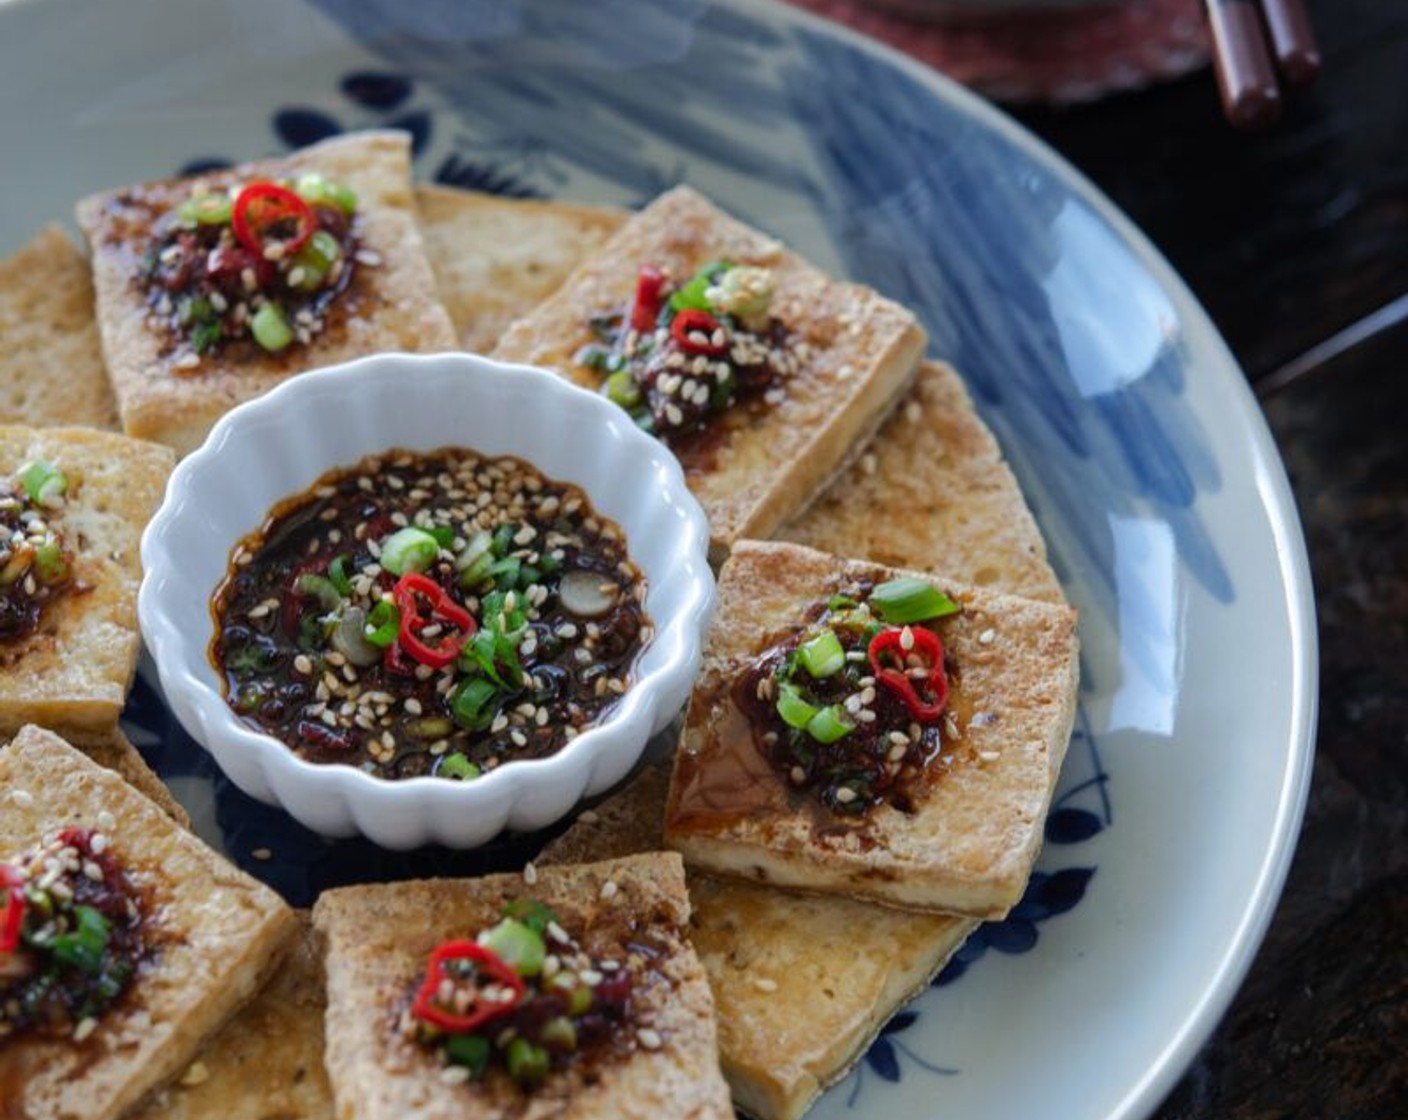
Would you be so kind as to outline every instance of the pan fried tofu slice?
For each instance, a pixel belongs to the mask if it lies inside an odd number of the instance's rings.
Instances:
[[[334,1120],[332,1093],[323,1067],[325,995],[320,960],[306,912],[300,914],[301,937],[260,994],[211,1039],[175,1082],[148,1099],[127,1120]]]
[[[0,572],[16,564],[11,582],[0,588],[12,633],[0,643],[0,736],[9,735],[28,722],[65,732],[102,735],[113,732],[135,670],[140,645],[135,603],[140,580],[139,543],[142,530],[160,502],[175,457],[167,448],[85,428],[0,427],[0,499],[9,511],[0,516],[10,532],[0,544]],[[20,621],[23,612],[30,579],[41,580],[45,537],[50,535],[73,555],[68,585],[42,607],[33,626]],[[20,477],[23,467],[45,463],[64,474],[64,491],[38,502],[28,496]]]
[[[806,897],[763,885],[720,879],[690,871],[687,879],[693,911],[689,935],[702,961],[718,1011],[720,1061],[737,1108],[761,1120],[797,1120],[824,1090],[845,1076],[894,1013],[925,988],[976,925],[972,920],[939,915],[913,914],[836,897]],[[659,848],[670,774],[668,759],[650,763],[624,788],[578,820],[542,852],[537,866],[613,858]]]
[[[923,361],[914,384],[868,446],[820,498],[780,531],[779,538],[828,552],[870,560],[893,567],[922,570],[981,587],[1051,603],[1064,603],[1062,590],[1047,560],[1045,543],[993,435],[980,418],[957,372],[943,362]]]
[[[649,1120],[731,1118],[727,1088],[719,1072],[713,1003],[701,966],[684,936],[690,915],[681,862],[670,852],[612,861],[469,880],[422,881],[338,889],[322,894],[314,910],[314,926],[325,942],[328,999],[326,1063],[341,1120],[473,1120],[527,1116],[574,1118],[616,1117]],[[439,1049],[406,1032],[415,1022],[407,1010],[423,981],[431,952],[448,940],[472,938],[498,923],[507,905],[525,899],[551,907],[560,926],[546,933],[550,953],[566,970],[580,951],[595,967],[577,971],[595,987],[621,975],[631,978],[626,1020],[553,1067],[531,1089],[520,1086],[495,1060],[478,1079],[447,1063]]]
[[[18,251],[0,263],[0,365],[0,423],[38,426],[79,425],[115,430],[118,426],[116,406],[105,368],[93,310],[94,294],[89,264],[58,225],[49,225]]]
[[[628,217],[622,210],[548,201],[516,199],[439,186],[416,186],[415,195],[421,229],[439,293],[451,317],[462,348],[474,353],[488,353],[508,326],[554,292],[580,263],[597,250]]]
[[[673,448],[711,523],[711,558],[718,563],[737,538],[767,536],[815,497],[856,447],[876,429],[911,378],[926,337],[910,313],[866,287],[833,281],[776,241],[721,212],[697,192],[682,186],[663,195],[629,221],[570,277],[559,291],[507,331],[492,356],[549,368],[590,389],[603,389],[610,372],[584,359],[605,330],[636,357],[627,364],[657,369],[641,392],[655,429]],[[627,336],[644,266],[661,271],[665,309],[701,270],[714,263],[736,266],[735,281],[699,284],[691,305],[668,321]]]
[[[128,988],[115,1003],[60,1034],[22,1027],[0,1038],[0,1083],[7,1109],[30,1120],[116,1120],[149,1092],[184,1072],[201,1045],[253,997],[280,960],[297,929],[294,914],[271,890],[234,868],[111,771],[102,768],[50,732],[28,726],[0,754],[0,860],[15,861],[66,829],[90,830],[104,839],[91,846],[126,874],[139,900],[144,951]]]
[[[996,918],[1019,900],[1040,846],[1043,823],[1072,728],[1078,679],[1075,613],[1069,609],[928,578],[961,608],[932,627],[889,627],[896,643],[877,671],[864,641],[844,669],[816,682],[802,665],[789,675],[780,657],[837,594],[864,602],[871,588],[915,573],[839,558],[791,544],[741,542],[720,575],[718,604],[676,759],[665,825],[665,842],[702,871],[818,893],[841,894],[910,909]],[[921,636],[936,633],[949,686],[943,715],[921,715],[881,679],[893,661],[906,666],[904,679],[920,708],[927,710],[939,687],[910,673],[934,675]],[[789,727],[777,706],[792,687],[834,692],[834,721],[850,727],[840,735],[815,722]],[[805,765],[814,757],[822,769],[809,775]]]
[[[409,137],[399,132],[361,132],[330,139],[283,158],[242,165],[188,179],[158,181],[84,199],[77,216],[90,244],[103,349],[126,434],[166,443],[182,455],[197,447],[220,415],[302,371],[384,351],[441,351],[455,348],[455,331],[437,293],[416,220],[410,177]],[[147,270],[173,247],[164,240],[163,220],[189,200],[197,187],[216,199],[257,181],[295,182],[307,174],[354,191],[356,209],[347,223],[355,252],[322,260],[337,277],[331,298],[308,299],[294,311],[292,268],[287,284],[270,278],[281,262],[280,243],[271,231],[263,261],[235,256],[248,250],[231,233],[225,246],[199,255],[200,267],[171,273],[183,256],[174,257],[161,285],[147,279]],[[281,349],[267,349],[240,324],[254,326],[267,297],[290,310],[282,314],[289,337]],[[218,300],[199,287],[199,277],[213,268],[238,280],[218,288]],[[224,340],[207,342],[210,324],[223,324]],[[279,229],[277,211],[269,215],[264,228]],[[195,225],[195,237],[220,224]],[[195,288],[180,276],[196,275]],[[312,274],[305,266],[299,284]]]

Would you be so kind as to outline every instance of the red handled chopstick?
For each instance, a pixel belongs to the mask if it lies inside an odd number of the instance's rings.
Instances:
[[[1309,83],[1320,70],[1320,56],[1303,0],[1205,0],[1212,40],[1214,66],[1225,114],[1232,124],[1243,129],[1268,126],[1279,117],[1283,96],[1277,73],[1289,88]]]

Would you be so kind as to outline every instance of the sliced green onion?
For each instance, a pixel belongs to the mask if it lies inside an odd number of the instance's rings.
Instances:
[[[266,302],[250,318],[250,328],[256,342],[264,349],[273,352],[281,351],[293,341],[293,333],[282,311],[276,303]]]
[[[547,1047],[563,1052],[574,1052],[578,1045],[578,1034],[575,1026],[570,1019],[564,1016],[558,1016],[545,1024],[539,1033],[539,1039]]]
[[[476,1034],[458,1034],[447,1037],[445,1044],[445,1055],[451,1063],[468,1068],[472,1079],[479,1079],[486,1072],[491,1052],[491,1043],[485,1036]]]
[[[437,771],[439,776],[454,780],[465,781],[472,780],[479,777],[481,773],[480,767],[471,761],[463,754],[456,752],[444,757],[439,764]]]
[[[424,572],[435,562],[440,550],[440,545],[434,536],[422,529],[414,527],[405,527],[394,533],[381,544],[380,564],[387,571],[397,576],[410,572]]]
[[[721,276],[733,267],[732,263],[724,260],[712,261],[698,269],[691,278],[672,295],[669,302],[672,309],[678,311],[689,309],[696,309],[710,312],[714,310],[706,296],[707,290],[716,283]]]
[[[54,465],[44,460],[34,460],[21,468],[18,477],[29,499],[36,504],[47,506],[55,505],[67,492],[68,482],[66,475]]]
[[[289,272],[292,276],[294,268],[302,270],[297,287],[304,291],[316,291],[323,286],[334,264],[341,257],[342,249],[335,237],[324,230],[317,230],[308,241],[291,259]]]
[[[358,199],[355,191],[350,187],[336,182],[328,184],[328,192],[329,200],[346,214],[350,216],[356,212],[358,204]]]
[[[364,610],[360,606],[349,605],[339,611],[340,615],[329,636],[330,643],[335,650],[343,655],[352,665],[365,668],[375,664],[383,658],[381,648],[366,640],[366,618]]]
[[[492,536],[492,548],[496,557],[504,557],[509,551],[515,531],[514,526],[508,523],[498,525]]]
[[[520,575],[521,562],[519,558],[510,556],[496,562],[488,569],[487,575],[495,580],[496,585],[504,590],[511,590],[518,586]]]
[[[80,905],[75,908],[76,926],[73,931],[55,937],[49,947],[54,959],[61,964],[92,974],[98,973],[102,969],[104,953],[108,945],[110,934],[109,921],[97,910],[87,905]]]
[[[425,529],[436,541],[441,549],[448,549],[452,544],[456,535],[455,530],[449,526],[429,526]]]
[[[204,296],[194,295],[184,299],[179,303],[177,318],[180,325],[188,326],[195,322],[203,322],[208,321],[216,317],[214,306]]]
[[[315,599],[322,608],[329,611],[334,610],[342,603],[342,596],[331,579],[325,576],[310,572],[303,572],[295,580],[295,591],[302,596]]]
[[[547,948],[542,936],[524,924],[512,918],[505,918],[480,937],[480,944],[493,952],[524,977],[538,975],[542,969]]]
[[[838,705],[830,705],[816,712],[806,725],[807,734],[821,743],[829,744],[838,740],[851,732],[855,725],[848,718],[844,709]]]
[[[832,611],[848,610],[856,608],[859,604],[854,598],[843,594],[835,594],[827,601],[827,608]]]
[[[293,189],[299,196],[312,205],[328,205],[336,207],[349,215],[356,211],[357,199],[355,192],[350,188],[329,180],[320,174],[310,172],[300,176],[294,184]]]
[[[818,713],[818,709],[803,698],[796,686],[789,683],[781,683],[776,708],[778,714],[788,726],[799,729],[807,728],[810,722]]]
[[[513,918],[541,935],[545,933],[548,925],[559,920],[555,911],[545,904],[531,898],[518,898],[506,905],[502,915],[507,918]]]
[[[463,572],[469,568],[483,556],[490,554],[492,550],[493,538],[488,532],[481,530],[475,532],[454,560],[456,570]]]
[[[942,592],[925,581],[914,577],[904,577],[877,585],[870,593],[869,603],[884,621],[893,625],[902,625],[950,615],[960,610],[960,606]]]
[[[187,199],[178,207],[178,218],[184,223],[202,225],[223,225],[231,223],[233,203],[228,194],[218,193],[209,193]]]
[[[845,666],[845,652],[836,634],[829,628],[799,647],[799,662],[812,677],[820,679],[832,675]]]
[[[195,324],[190,333],[191,346],[196,353],[200,354],[214,347],[223,338],[223,330],[218,320],[207,320]]]
[[[34,556],[36,573],[42,583],[51,585],[61,581],[67,577],[69,569],[63,558],[62,548],[57,538],[50,532],[35,548]]]
[[[328,571],[328,577],[339,594],[344,596],[350,595],[352,589],[351,582],[346,570],[349,559],[347,554],[340,554],[331,561]]]
[[[451,695],[450,706],[455,722],[472,731],[484,730],[491,724],[497,711],[496,699],[500,689],[488,679],[474,678],[462,682]]]
[[[463,588],[472,588],[482,583],[489,578],[490,569],[494,567],[496,561],[491,550],[486,550],[466,566],[459,576],[459,585]]]
[[[380,600],[372,608],[367,618],[363,634],[364,639],[372,645],[382,649],[389,647],[396,638],[399,632],[400,617],[398,608],[390,600]]]
[[[611,401],[621,407],[631,409],[640,405],[644,399],[640,386],[628,371],[623,370],[610,374],[605,383],[605,393]]]
[[[531,1084],[541,1080],[548,1075],[550,1064],[548,1051],[520,1036],[513,1039],[509,1044],[505,1054],[505,1062],[508,1073],[513,1079],[521,1084]]]

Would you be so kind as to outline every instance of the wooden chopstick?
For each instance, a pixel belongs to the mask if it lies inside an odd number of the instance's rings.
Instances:
[[[1212,41],[1214,68],[1225,115],[1234,126],[1241,128],[1260,128],[1274,123],[1281,111],[1281,96],[1262,25],[1262,19],[1255,0],[1205,0]]]
[[[1304,86],[1315,78],[1321,68],[1321,56],[1303,0],[1260,0],[1277,65],[1283,79],[1290,86]]]
[[[1320,71],[1321,57],[1303,0],[1205,0],[1213,48],[1213,62],[1225,114],[1234,127],[1257,128],[1272,124],[1279,117],[1282,101],[1277,72],[1288,87],[1306,86]]]

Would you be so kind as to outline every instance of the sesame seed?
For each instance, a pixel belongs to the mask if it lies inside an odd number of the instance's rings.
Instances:
[[[755,988],[764,993],[771,993],[778,991],[778,985],[776,981],[767,977],[756,977],[753,982]]]
[[[202,1061],[195,1061],[187,1069],[178,1081],[184,1087],[192,1087],[202,1084],[208,1080],[210,1075],[207,1067]]]
[[[252,850],[251,855],[255,860],[262,861],[268,861],[273,858],[273,854],[272,850],[266,847],[261,847]]]
[[[10,792],[10,798],[13,803],[24,808],[31,807],[34,803],[34,798],[27,790],[21,789],[16,789]]]
[[[538,881],[538,874],[535,866],[531,861],[525,864],[523,871],[523,878],[526,884],[533,885]]]
[[[836,800],[843,804],[848,804],[856,800],[857,796],[856,791],[850,787],[842,786],[836,790]]]
[[[75,1042],[81,1042],[87,1039],[96,1029],[98,1024],[96,1018],[90,1017],[82,1018],[76,1026],[73,1032],[73,1038]]]
[[[116,821],[112,813],[106,810],[103,810],[98,813],[97,820],[98,826],[105,831],[112,831],[116,826]]]
[[[907,652],[914,648],[914,637],[912,629],[906,625],[901,632],[900,639],[900,647]]]
[[[641,1046],[648,1050],[659,1050],[664,1043],[660,1035],[656,1030],[649,1028],[642,1028],[637,1031],[636,1037]]]
[[[978,641],[982,644],[987,645],[992,643],[996,638],[996,630],[989,628],[982,631],[978,636]]]
[[[594,810],[585,810],[579,815],[578,820],[587,824],[593,824],[599,822],[601,818]]]
[[[600,897],[604,900],[608,901],[615,897],[619,889],[615,881],[608,879],[602,885],[600,892]]]
[[[979,753],[980,760],[984,762],[996,762],[1000,757],[1000,752],[992,750],[986,750]]]

